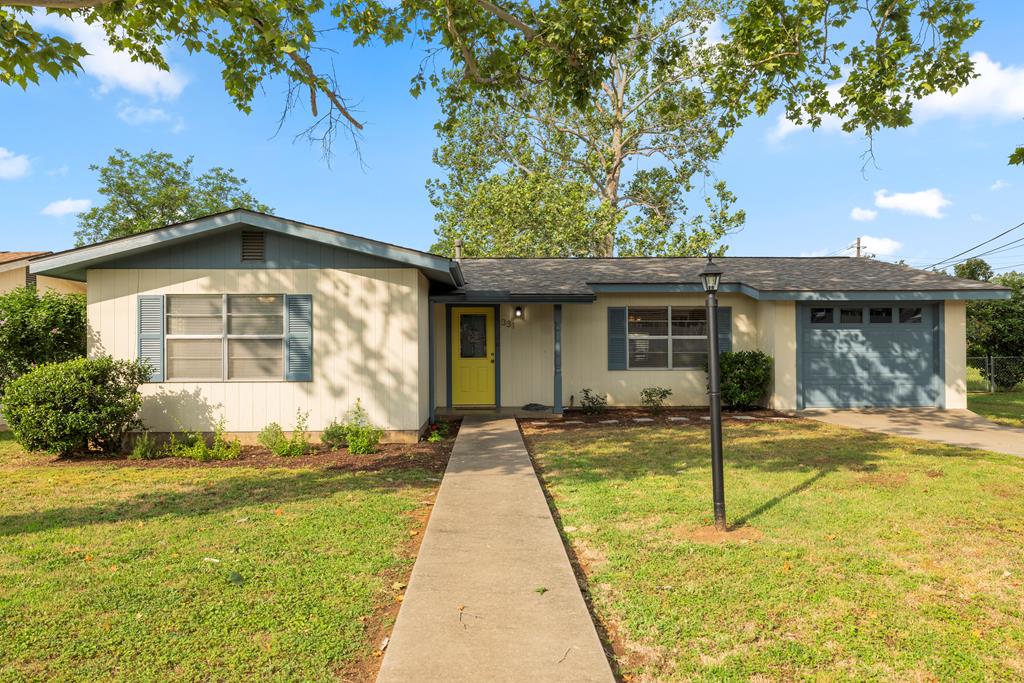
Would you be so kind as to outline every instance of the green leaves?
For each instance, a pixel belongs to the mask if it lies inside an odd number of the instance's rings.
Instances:
[[[178,162],[171,154],[152,150],[137,156],[119,147],[104,166],[92,165],[90,169],[98,172],[100,185],[97,192],[107,198],[106,204],[92,208],[78,216],[79,227],[75,234],[77,247],[148,230],[235,208],[245,208],[272,214],[272,209],[260,202],[246,190],[246,179],[235,176],[233,169],[214,167],[196,177],[192,173],[192,156]]]

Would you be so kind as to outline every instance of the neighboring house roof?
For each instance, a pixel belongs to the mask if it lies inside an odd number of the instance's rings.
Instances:
[[[29,259],[51,253],[43,251],[0,251],[0,272],[17,268],[24,267]]]
[[[899,293],[911,298],[951,298],[976,299],[1007,298],[1009,289],[994,284],[957,278],[868,258],[834,257],[723,257],[715,260],[724,269],[722,291],[738,291],[760,299],[850,299],[855,295],[867,298],[882,298],[883,293]],[[508,298],[562,298],[566,300],[589,298],[600,292],[701,291],[699,275],[706,261],[702,258],[652,258],[502,259],[465,259],[460,262],[467,284],[456,296],[478,300]]]
[[[282,218],[246,209],[235,209],[200,218],[132,235],[53,254],[32,263],[31,272],[85,281],[87,269],[98,267],[113,260],[166,248],[169,244],[187,241],[243,226],[250,226],[361,253],[418,268],[430,279],[452,286],[462,286],[464,282],[458,263],[448,258],[334,230]]]

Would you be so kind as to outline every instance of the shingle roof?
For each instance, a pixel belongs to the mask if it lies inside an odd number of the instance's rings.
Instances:
[[[49,253],[49,252],[36,251],[30,252],[21,251],[17,252],[7,251],[0,251],[0,265],[31,258]]]
[[[465,291],[500,291],[515,294],[593,294],[593,284],[700,284],[699,274],[705,262],[703,258],[665,258],[498,259],[465,259],[460,262],[466,281]],[[989,283],[960,279],[946,275],[867,258],[834,257],[723,257],[715,260],[724,269],[722,284],[743,284],[761,291],[904,291],[1001,290],[1005,289]]]

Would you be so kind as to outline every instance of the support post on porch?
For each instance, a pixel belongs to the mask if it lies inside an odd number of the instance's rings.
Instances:
[[[554,340],[554,371],[553,412],[560,415],[563,411],[562,400],[562,365],[561,350],[562,308],[561,304],[554,304],[553,310]]]
[[[435,375],[435,332],[433,303],[428,302],[428,382],[428,418],[430,425],[436,422]]]

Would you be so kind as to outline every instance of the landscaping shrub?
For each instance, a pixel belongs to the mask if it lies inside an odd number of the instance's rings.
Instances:
[[[359,399],[357,399],[353,408],[348,411],[343,422],[346,444],[350,453],[359,455],[374,453],[383,435],[383,430],[371,423],[368,416]]]
[[[721,352],[721,400],[724,407],[736,410],[741,410],[764,406],[772,378],[772,357],[760,351]]]
[[[63,455],[86,451],[92,448],[111,453],[120,449],[126,432],[142,427],[138,414],[141,404],[139,387],[149,376],[149,369],[142,363],[102,357],[93,359],[79,358],[63,362],[42,365],[11,381],[6,387],[3,398],[4,414],[18,443],[27,449]]]
[[[279,424],[275,422],[268,425],[258,434],[258,441],[276,455],[286,457],[295,457],[304,455],[310,451],[310,445],[307,434],[309,413],[299,410],[296,415],[295,425],[290,437],[285,435]]]
[[[641,390],[640,395],[641,404],[649,409],[654,413],[660,413],[663,407],[665,402],[673,393],[670,388],[660,387],[647,387]]]
[[[344,425],[340,424],[335,420],[332,420],[330,424],[321,432],[321,442],[331,449],[334,450],[340,449],[346,445],[346,431]]]
[[[426,439],[429,443],[437,443],[442,441],[450,435],[450,425],[446,422],[436,422],[429,425],[428,432]]]
[[[229,441],[225,437],[225,421],[223,417],[215,425],[212,439],[208,442],[204,434],[197,431],[187,432],[184,440],[179,440],[176,435],[172,435],[166,451],[168,455],[202,462],[232,460],[241,457],[241,443],[237,438]]]
[[[34,287],[22,287],[0,295],[0,396],[7,384],[37,365],[64,361],[83,356],[86,349],[86,300],[84,294],[59,294],[51,291],[40,296]]]
[[[148,460],[160,458],[163,453],[154,440],[150,437],[149,432],[144,432],[135,439],[129,458],[136,460]]]
[[[595,393],[588,388],[581,389],[581,398],[580,402],[581,408],[585,414],[592,415],[597,415],[605,412],[607,405],[607,399],[605,395],[599,395]]]

